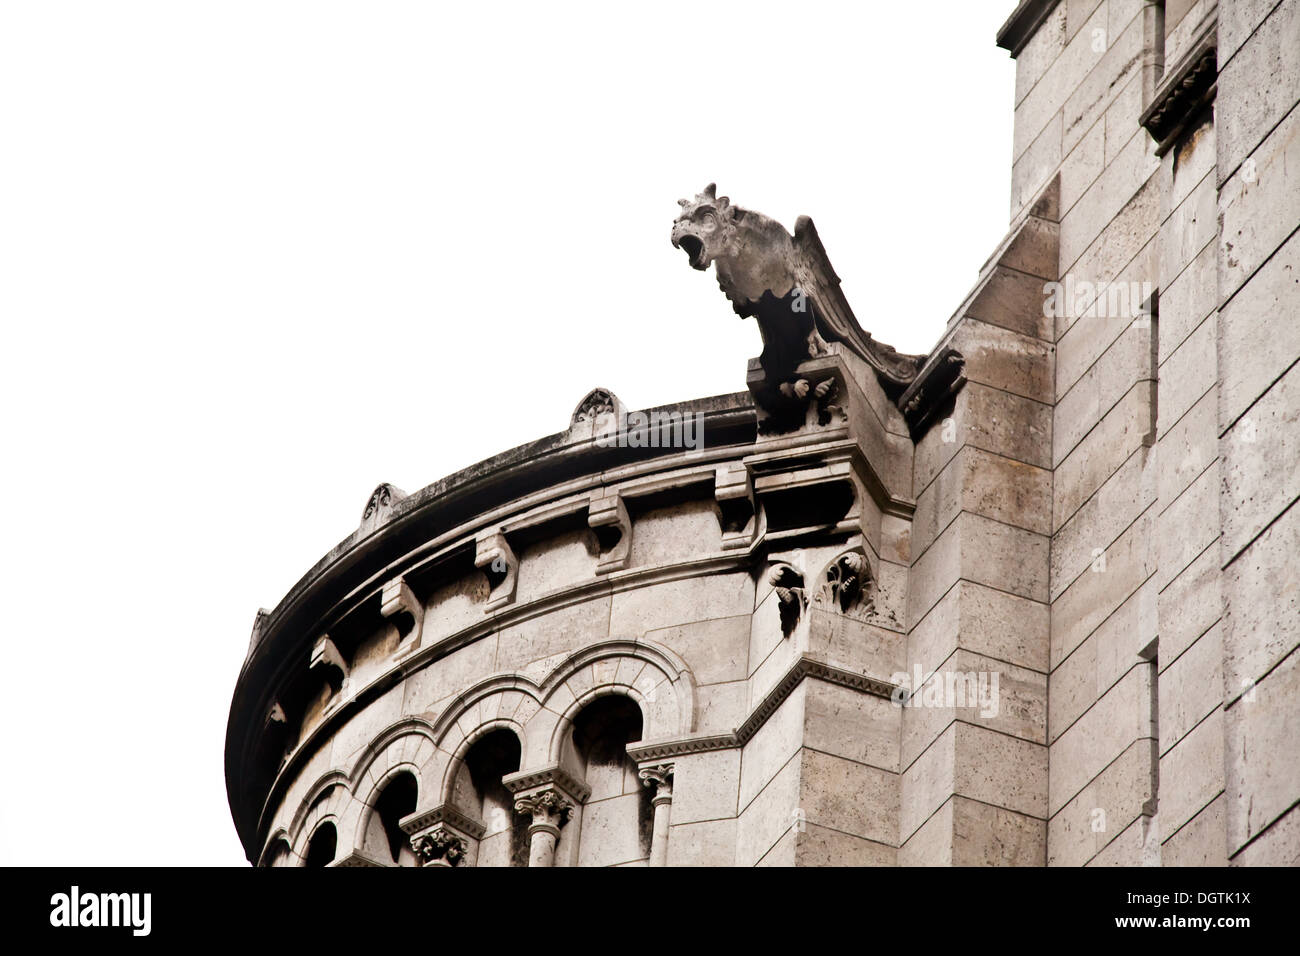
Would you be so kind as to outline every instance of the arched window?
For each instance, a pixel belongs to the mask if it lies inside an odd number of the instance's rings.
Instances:
[[[575,718],[566,745],[566,761],[592,790],[583,807],[578,864],[584,866],[614,865],[648,861],[651,842],[653,814],[649,792],[639,780],[635,763],[627,756],[626,745],[642,739],[642,714],[636,703],[627,696],[612,695],[599,698],[584,707]]]
[[[520,742],[514,733],[503,728],[491,731],[476,741],[466,754],[454,780],[452,800],[456,807],[472,818],[483,823],[485,831],[479,842],[477,866],[527,866],[528,858],[527,824],[515,816],[513,796],[502,783],[502,777],[519,769],[521,754]]]
[[[309,841],[304,860],[304,866],[311,868],[323,868],[335,859],[337,847],[337,832],[334,824],[327,821],[319,826],[313,833]]]
[[[363,842],[363,849],[366,855],[379,862],[393,863],[399,866],[416,866],[416,860],[407,836],[400,826],[400,821],[415,811],[418,797],[418,785],[413,773],[404,771],[394,775],[386,782],[370,813]]]

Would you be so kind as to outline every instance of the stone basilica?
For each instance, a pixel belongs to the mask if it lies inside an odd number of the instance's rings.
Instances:
[[[357,528],[256,621],[230,712],[224,761],[231,812],[250,862],[270,866],[961,865],[1296,865],[1300,851],[1300,207],[1300,0],[1022,0],[995,37],[1016,61],[1011,227],[928,355],[901,355],[860,327],[810,218],[787,227],[708,188],[680,202],[670,236],[708,297],[758,324],[764,346],[740,391],[637,412],[599,388],[580,400],[566,428],[409,494],[383,483],[366,502]]]

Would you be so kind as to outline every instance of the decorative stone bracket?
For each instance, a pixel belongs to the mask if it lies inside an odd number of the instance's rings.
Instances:
[[[392,512],[400,501],[407,497],[405,492],[388,483],[380,483],[370,495],[359,525],[359,530],[362,536],[368,535],[387,522]]]
[[[518,559],[504,535],[498,531],[487,534],[476,541],[475,566],[483,570],[489,582],[490,592],[485,611],[490,612],[513,602],[515,596],[517,581]]]
[[[814,602],[838,613],[863,618],[874,611],[875,593],[875,583],[868,560],[861,549],[852,549],[841,554],[831,561],[821,574]]]
[[[588,525],[595,532],[600,550],[596,568],[598,574],[619,570],[627,566],[632,540],[632,523],[622,496],[615,492],[609,494],[594,496],[589,503]]]
[[[411,846],[421,866],[454,867],[464,865],[472,866],[476,862],[478,843],[485,832],[485,826],[450,804],[442,804],[430,810],[416,813],[401,820],[399,826],[409,836]]]
[[[384,618],[392,619],[399,630],[399,643],[406,644],[408,637],[413,638],[408,645],[412,649],[420,646],[424,616],[424,606],[410,588],[405,578],[398,576],[384,585],[381,596],[381,614]]]
[[[773,563],[768,575],[768,582],[772,585],[777,601],[782,630],[785,637],[789,637],[793,633],[808,602],[805,587],[804,572],[793,564],[783,561],[778,561]]]
[[[727,550],[748,547],[753,541],[756,531],[756,511],[752,479],[746,466],[740,462],[730,462],[718,466],[715,472],[715,496],[722,535],[721,548]]]
[[[341,691],[349,676],[349,666],[330,637],[323,634],[314,644],[309,663],[309,672],[322,672],[329,683],[333,692],[337,694]]]

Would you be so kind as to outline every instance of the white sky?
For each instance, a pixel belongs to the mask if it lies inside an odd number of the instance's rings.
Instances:
[[[226,712],[257,607],[273,607],[304,571],[355,527],[370,490],[384,480],[411,492],[475,461],[565,427],[574,404],[599,383],[636,408],[744,389],[745,359],[761,350],[756,324],[736,318],[714,282],[668,242],[677,202],[712,181],[736,203],[792,224],[799,213],[812,215],[862,325],[902,351],[929,351],[1008,225],[1013,64],[992,38],[1015,2],[531,4],[256,2],[50,2],[0,7],[0,297],[3,484],[10,515],[3,548],[6,690],[1,696],[0,862],[36,864],[243,864],[222,780]]]

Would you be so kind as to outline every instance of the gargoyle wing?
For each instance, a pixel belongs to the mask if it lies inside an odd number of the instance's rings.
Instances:
[[[840,286],[840,281],[831,264],[811,218],[801,215],[796,222],[793,238],[798,283],[811,303],[818,331],[824,339],[844,344],[866,361],[875,369],[887,394],[894,399],[913,381],[925,360],[926,356],[901,354],[891,347],[877,342],[859,324]]]

